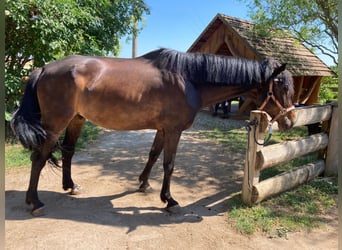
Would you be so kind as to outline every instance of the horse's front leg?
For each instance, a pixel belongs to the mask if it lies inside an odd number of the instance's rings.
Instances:
[[[139,177],[139,181],[141,182],[140,188],[139,186],[139,191],[143,192],[147,191],[145,190],[150,187],[150,185],[148,181],[150,174],[151,170],[153,166],[157,160],[160,154],[163,149],[164,139],[164,134],[162,130],[158,130],[155,137],[149,154],[149,158],[143,171]]]
[[[162,188],[160,196],[162,201],[167,202],[167,206],[166,209],[171,212],[173,208],[178,207],[178,202],[172,198],[170,190],[170,184],[171,178],[173,171],[177,148],[181,134],[182,131],[174,130],[170,130],[172,131],[165,131],[164,152],[164,160],[163,164],[164,172],[164,176]]]
[[[85,119],[77,114],[69,124],[66,130],[65,136],[62,145],[62,166],[63,172],[62,170],[63,176],[62,180],[63,184],[63,189],[66,190],[71,189],[70,195],[71,194],[78,194],[79,190],[79,186],[73,182],[72,178],[71,177],[71,163],[73,155],[74,155],[76,142],[80,135]]]

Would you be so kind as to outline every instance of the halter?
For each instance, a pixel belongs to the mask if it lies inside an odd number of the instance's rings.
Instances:
[[[258,110],[263,111],[268,102],[272,99],[278,107],[280,111],[279,112],[270,122],[270,125],[280,117],[285,115],[290,111],[295,109],[294,105],[289,106],[291,107],[286,108],[280,103],[274,95],[273,92],[273,84],[274,82],[278,82],[281,81],[277,78],[275,78],[270,84],[266,99],[264,101],[258,109]]]

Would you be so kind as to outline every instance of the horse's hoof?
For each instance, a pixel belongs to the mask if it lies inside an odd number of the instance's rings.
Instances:
[[[152,190],[152,187],[149,185],[145,186],[147,185],[141,185],[137,191],[140,192],[144,193],[150,190]]]
[[[72,189],[71,188],[70,195],[77,195],[81,193],[81,186],[77,184],[76,183]]]
[[[166,207],[165,210],[170,213],[173,214],[180,214],[182,211],[181,207],[177,204],[178,205],[175,205],[170,207]]]
[[[141,185],[140,185],[138,190],[136,191],[140,192],[144,192],[143,193],[151,189],[152,189],[152,188],[149,183],[150,182],[146,181],[148,182],[140,181]]]
[[[38,209],[33,209],[31,212],[32,215],[36,217],[42,216],[45,215],[45,210],[43,205],[42,207],[36,208]]]

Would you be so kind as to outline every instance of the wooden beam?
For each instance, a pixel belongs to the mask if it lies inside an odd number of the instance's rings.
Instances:
[[[313,106],[308,106],[304,107],[296,108],[297,119],[294,125],[295,126],[301,126],[315,123],[328,120],[331,118],[332,109],[331,105],[315,105]]]
[[[313,105],[309,106],[299,107],[294,110],[296,110],[297,118],[294,127],[303,126],[308,124],[312,124],[317,123],[322,121],[326,121],[330,119],[332,113],[332,109],[331,105],[327,104],[328,105]],[[275,131],[279,129],[277,123],[274,123],[272,126],[273,131]]]
[[[224,41],[224,43],[227,47],[233,56],[239,56],[239,52],[238,49],[236,49],[232,41],[227,38],[227,36],[225,36]]]
[[[303,98],[304,99],[300,100],[300,103],[306,104],[311,97],[311,94],[312,96],[314,90],[318,87],[322,78],[323,77],[317,77],[312,85],[311,85],[309,90]],[[314,104],[312,103],[307,103],[310,104]]]
[[[300,97],[302,93],[303,84],[304,80],[304,76],[300,76],[299,79],[298,83],[295,89],[296,90],[294,100],[295,103],[299,103],[300,101]]]
[[[296,108],[297,119],[293,127],[298,127],[323,121],[327,121],[331,118],[331,114],[332,110],[331,105],[314,105],[310,106],[307,106]],[[274,132],[275,131],[279,130],[278,123],[276,122],[272,124],[272,128]]]
[[[253,186],[252,197],[252,204],[255,204],[269,197],[290,189],[309,181],[323,173],[325,166],[324,160],[320,160],[315,163],[311,163],[290,171],[276,176],[263,181]]]
[[[337,103],[333,108],[329,131],[329,141],[327,150],[326,161],[326,168],[324,174],[326,176],[337,176],[338,174],[338,166],[339,160],[338,162],[339,155],[338,155],[340,151],[338,147],[338,140],[342,139],[338,137],[338,109]]]
[[[255,184],[259,182],[260,171],[256,170],[255,166],[256,152],[263,146],[257,145],[264,142],[263,140],[265,131],[268,125],[268,116],[266,112],[260,111],[252,111],[250,115],[250,121],[255,121],[259,126],[251,126],[251,130],[248,134],[248,141],[246,151],[246,157],[245,161],[243,181],[242,188],[242,200],[247,204],[251,205],[252,195],[252,189]],[[255,138],[258,138],[256,143]]]
[[[314,84],[310,90],[311,93],[309,97],[306,101],[305,103],[311,105],[311,104],[315,104],[319,103],[319,93],[322,80],[323,77],[321,76],[317,76],[317,79],[316,79]]]
[[[256,160],[255,167],[259,170],[265,169],[291,160],[309,153],[324,149],[327,147],[329,141],[327,133],[319,133],[297,140],[287,141],[280,143],[264,147],[256,153]]]
[[[249,97],[248,96],[241,106],[238,111],[238,115],[243,115],[243,114],[250,105],[254,104],[254,99],[253,99]]]

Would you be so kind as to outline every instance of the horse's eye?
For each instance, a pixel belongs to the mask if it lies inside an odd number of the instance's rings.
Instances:
[[[283,83],[283,79],[281,78],[275,78],[274,81],[276,83]]]

